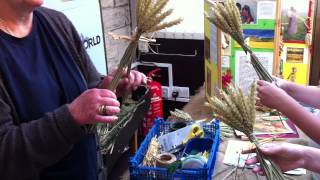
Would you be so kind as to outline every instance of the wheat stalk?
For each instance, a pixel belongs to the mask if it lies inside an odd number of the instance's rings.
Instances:
[[[273,82],[274,80],[272,77],[261,63],[258,58],[253,52],[250,47],[246,45],[243,35],[243,31],[241,27],[241,24],[240,13],[237,7],[236,6],[236,1],[234,0],[226,0],[223,6],[220,2],[214,2],[208,1],[211,3],[212,7],[212,16],[205,12],[205,15],[208,19],[211,22],[224,32],[228,34],[242,47],[245,52],[250,54],[251,59],[251,63],[253,66],[260,80],[261,79],[269,82]]]
[[[255,144],[256,148],[257,157],[259,160],[268,180],[283,180],[285,179],[281,171],[277,165],[273,163],[270,159],[265,156],[261,152],[259,148],[260,145],[257,139],[253,133],[253,129],[255,122],[256,114],[255,110],[256,98],[255,94],[256,88],[256,82],[253,82],[250,89],[248,96],[245,96],[240,88],[235,87],[235,85],[231,84],[227,87],[226,92],[220,90],[220,94],[221,100],[217,96],[211,97],[211,101],[207,104],[212,110],[217,118],[225,123],[229,126],[244,133],[247,137],[248,136],[250,141]]]
[[[164,22],[165,19],[172,14],[173,10],[171,9],[165,10],[165,6],[166,6],[169,0],[137,0],[137,9],[136,13],[137,21],[137,26],[132,36],[133,37],[122,38],[118,35],[119,39],[123,39],[130,40],[130,43],[126,49],[124,54],[120,62],[117,70],[111,82],[107,88],[112,91],[115,91],[118,85],[124,71],[127,71],[127,75],[129,75],[133,58],[134,58],[137,48],[138,42],[143,34],[150,33],[164,29],[181,23],[182,19],[178,19],[167,22]],[[99,136],[103,138],[103,144],[101,144],[101,148],[104,153],[108,151],[111,153],[110,149],[112,149],[116,139],[117,138],[113,136],[120,131],[121,126],[110,126],[107,124],[99,124],[98,127]],[[96,126],[89,126],[89,133],[93,133],[97,130]],[[106,138],[109,134],[110,137]]]
[[[191,115],[181,110],[177,109],[174,110],[176,111],[170,111],[170,116],[171,114],[172,118],[179,120],[186,121],[192,121],[192,117],[190,116]]]

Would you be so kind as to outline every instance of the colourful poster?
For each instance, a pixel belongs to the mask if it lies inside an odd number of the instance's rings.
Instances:
[[[263,30],[255,29],[244,29],[243,31],[244,37],[246,40],[248,45],[252,48],[271,49],[275,48],[274,47],[274,30],[269,30],[261,29]],[[235,46],[240,48],[240,44],[239,46],[236,42]]]
[[[256,24],[257,22],[257,1],[255,0],[237,0],[237,6],[239,10],[241,15],[241,19],[243,24]]]
[[[305,48],[304,50],[304,48],[294,47],[287,47],[287,51],[286,54],[287,52],[286,61],[288,63],[303,63],[304,55]]]
[[[290,43],[284,43],[283,48],[283,52],[281,58],[282,58],[284,63],[296,63],[309,64],[309,58],[310,58],[309,54],[309,50],[307,45],[306,44]]]
[[[284,42],[297,42],[304,43],[307,32],[306,19],[307,21],[309,10],[309,4],[310,0],[302,0],[296,1],[288,0],[282,0],[281,3],[281,21],[283,32],[283,38]]]

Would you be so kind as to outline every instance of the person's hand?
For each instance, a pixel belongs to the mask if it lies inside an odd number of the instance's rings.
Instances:
[[[120,104],[117,99],[116,95],[111,91],[103,89],[89,89],[84,92],[72,102],[72,103],[68,105],[69,110],[74,120],[80,125],[92,124],[99,123],[111,123],[117,120],[117,115],[120,111],[120,107],[119,109]],[[104,114],[102,114],[101,110],[101,106],[105,106]]]
[[[287,96],[288,96],[286,92],[283,90],[279,88],[274,84],[262,80],[258,80],[257,83],[257,90],[258,94],[257,95],[260,100],[261,103],[266,106],[270,108],[278,109],[278,107],[282,105],[283,99]]]
[[[286,86],[288,82],[288,81],[285,80],[275,76],[272,76],[272,77],[274,80],[276,85],[280,88],[286,91]]]
[[[131,70],[129,76],[127,76],[127,71],[124,71],[121,79],[118,86],[117,85],[116,93],[118,97],[122,96],[127,92],[129,92],[138,88],[139,86],[148,84],[147,83],[147,77],[142,73],[135,70]],[[108,86],[111,82],[115,74],[115,71],[112,72],[104,78],[101,84],[101,88],[107,88]]]
[[[306,163],[304,159],[305,155],[304,153],[305,151],[305,147],[304,146],[288,143],[277,144],[269,143],[271,144],[266,144],[261,147],[260,148],[261,152],[266,156],[268,157],[279,166],[282,171],[284,172],[298,168],[304,168]],[[248,165],[252,165],[257,163],[258,161],[256,157],[247,160],[246,163]],[[263,173],[262,168],[258,166],[257,165],[254,169],[253,167],[253,172],[258,173]],[[253,153],[256,151],[253,149],[249,150],[246,150],[241,153],[245,154],[249,153]]]

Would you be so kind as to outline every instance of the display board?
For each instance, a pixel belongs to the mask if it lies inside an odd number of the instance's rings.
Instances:
[[[311,40],[313,28],[312,25],[312,21],[314,14],[314,10],[315,0],[300,0],[293,3],[289,0],[281,0],[281,21],[283,44],[283,50],[281,56],[281,64],[279,73],[282,78],[299,84],[305,85],[309,85],[309,79],[311,59],[311,55],[312,45]]]
[[[315,4],[315,0],[302,0],[293,2],[292,0],[237,0],[237,6],[239,9],[241,17],[243,32],[246,42],[251,48],[254,53],[258,56],[260,61],[268,71],[269,73],[289,81],[304,85],[308,85],[311,60],[313,24]],[[206,95],[207,99],[214,95],[214,89],[218,87],[222,88],[232,81],[246,93],[253,81],[258,78],[250,62],[250,56],[246,54],[243,50],[230,36],[219,31],[205,18],[205,49],[206,59],[205,57]],[[205,11],[210,14],[209,2],[205,1]],[[223,4],[223,0],[215,1]]]
[[[205,36],[206,40],[205,44],[210,45],[210,47],[205,47],[205,52],[208,51],[205,65],[206,73],[206,84],[207,86],[211,85],[211,89],[207,87],[207,97],[211,97],[214,93],[213,89],[217,87],[222,88],[226,87],[228,83],[232,81],[246,93],[254,79],[258,79],[258,77],[250,62],[250,56],[244,52],[242,48],[228,35],[218,30],[215,30],[216,27],[208,22],[205,17]],[[240,11],[242,23],[243,33],[247,43],[252,49],[266,69],[267,69],[271,75],[274,71],[276,39],[276,35],[278,32],[276,31],[277,3],[275,0],[238,0],[237,5]],[[209,3],[205,0],[205,11],[210,14]],[[209,90],[211,90],[211,95],[209,91]]]
[[[78,31],[84,46],[86,49],[91,59],[95,65],[98,71],[102,74],[107,74],[107,65],[105,48],[103,28],[101,13],[100,4],[100,0],[51,0],[49,1],[45,1],[44,6],[63,12],[72,22]]]
[[[276,23],[276,5],[277,5],[275,0],[264,1],[264,0],[256,1],[258,0],[237,0],[237,4],[241,14],[242,25],[244,37],[247,43],[258,57],[263,66],[267,69],[270,74],[272,74],[274,69],[275,55]],[[232,75],[232,79],[236,85],[242,88],[244,92],[248,91],[251,84],[255,79],[259,79],[255,71],[250,62],[250,56],[246,54],[234,40],[231,40],[231,52],[230,63],[231,65],[229,69],[223,68],[222,69],[223,72],[230,71]]]

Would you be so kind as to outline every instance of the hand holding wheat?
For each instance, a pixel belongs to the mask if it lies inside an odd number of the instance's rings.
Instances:
[[[124,39],[130,42],[121,60],[117,70],[112,80],[107,89],[114,91],[117,87],[124,71],[127,70],[127,74],[129,75],[133,58],[134,58],[137,49],[138,43],[144,33],[151,33],[179,24],[183,19],[178,19],[168,22],[164,22],[165,19],[173,13],[173,9],[165,10],[165,6],[166,6],[169,0],[137,0],[137,8],[136,12],[137,22],[137,26],[131,37],[126,37],[113,35],[114,37],[118,37],[120,39]],[[112,152],[115,141],[118,134],[126,122],[118,121],[111,127],[105,124],[99,124],[98,127],[99,136],[102,137],[100,142],[101,148],[104,153],[108,152]],[[90,126],[90,132],[94,132],[96,130],[96,126]],[[132,111],[131,115],[134,113]]]
[[[253,128],[255,123],[256,113],[255,107],[256,99],[255,93],[256,91],[256,81],[251,86],[250,92],[248,96],[245,96],[241,89],[237,88],[233,85],[229,85],[226,91],[220,90],[220,94],[221,100],[216,96],[212,97],[208,105],[212,110],[215,114],[216,118],[222,121],[231,127],[244,133],[249,139],[257,148],[256,149],[257,157],[265,173],[268,180],[281,180],[285,179],[279,167],[263,154],[259,148],[260,144],[259,142],[253,133]]]

